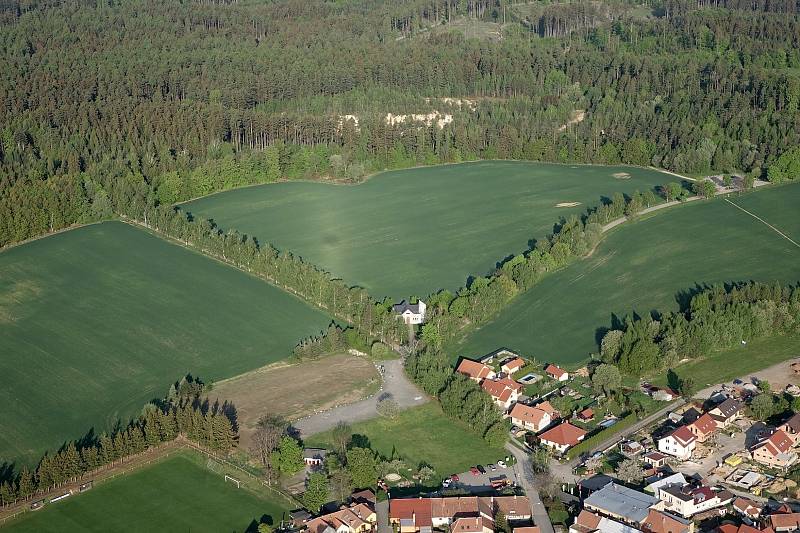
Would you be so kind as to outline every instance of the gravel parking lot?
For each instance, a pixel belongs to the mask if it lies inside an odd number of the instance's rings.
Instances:
[[[468,471],[462,473],[458,473],[459,478],[459,482],[451,482],[449,488],[454,489],[462,489],[474,494],[478,494],[490,492],[495,492],[491,485],[491,480],[497,478],[503,477],[507,478],[512,485],[517,485],[517,480],[514,470],[510,465],[505,468],[497,467],[495,472],[488,468],[486,474],[475,475]]]

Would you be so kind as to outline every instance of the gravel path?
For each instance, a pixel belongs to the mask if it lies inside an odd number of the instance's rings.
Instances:
[[[402,359],[397,359],[379,362],[384,368],[382,388],[376,394],[364,400],[347,405],[342,406],[295,421],[292,425],[305,437],[329,430],[341,421],[352,423],[369,419],[379,416],[376,409],[378,399],[389,393],[402,409],[408,408],[424,404],[430,399],[414,385],[407,377],[404,372]]]

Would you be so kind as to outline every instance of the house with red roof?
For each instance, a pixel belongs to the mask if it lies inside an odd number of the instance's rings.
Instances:
[[[357,503],[345,508],[309,520],[305,523],[308,533],[367,533],[377,529],[377,516],[375,510],[369,505],[362,503]]]
[[[780,425],[778,429],[782,431],[793,441],[793,445],[797,445],[800,440],[800,413],[796,413]]]
[[[794,531],[800,530],[800,513],[790,512],[792,513],[778,513],[770,515],[770,523],[775,532]]]
[[[500,379],[486,379],[481,382],[481,388],[489,394],[497,405],[505,412],[517,401],[524,388],[522,385],[507,377]]]
[[[642,531],[646,533],[694,533],[695,529],[695,523],[674,515],[651,508],[647,517],[641,525]]]
[[[586,407],[588,408],[586,408],[579,412],[577,416],[579,420],[584,421],[589,421],[593,419],[595,415],[595,414],[592,408]]]
[[[715,420],[707,412],[698,418],[693,422],[687,425],[688,428],[697,439],[698,442],[703,443],[712,437],[717,427]]]
[[[389,501],[389,522],[400,533],[432,533],[433,529],[448,530],[452,533],[495,533],[494,517],[499,513],[503,513],[511,525],[531,519],[530,501],[524,496],[495,496],[489,497],[464,496],[460,497],[434,498],[394,498]]]
[[[753,460],[769,467],[781,469],[787,469],[796,463],[798,459],[797,455],[792,449],[794,441],[785,433],[779,429],[774,431],[768,436],[764,438],[753,446],[750,451]]]
[[[482,363],[468,359],[462,358],[456,370],[456,372],[460,373],[479,383],[485,379],[493,379],[496,375],[492,368]]]
[[[715,490],[708,486],[698,486],[691,484],[681,485],[677,483],[662,486],[657,489],[657,496],[663,503],[662,510],[677,514],[685,518],[689,518],[694,515],[705,511],[726,505],[734,500],[735,495],[726,490]]]
[[[551,448],[559,453],[563,454],[571,447],[576,445],[583,440],[588,432],[565,421],[558,425],[546,431],[539,436],[541,444]]]
[[[697,441],[697,437],[691,432],[687,426],[681,426],[658,440],[658,450],[663,453],[685,460],[690,458],[696,447]]]
[[[723,524],[725,525],[718,526],[716,530],[717,533],[775,533],[774,529],[770,527],[766,527],[761,529],[751,526],[744,524],[739,525],[731,524]]]
[[[763,505],[755,501],[742,497],[738,497],[733,501],[732,506],[733,510],[735,511],[743,517],[750,519],[751,521],[760,517],[763,511]]]
[[[502,362],[501,366],[501,370],[509,375],[512,375],[523,368],[526,363],[522,358],[518,357],[514,357],[506,360]]]
[[[538,433],[542,431],[552,424],[554,418],[551,413],[536,406],[532,407],[520,403],[516,403],[511,410],[509,416],[513,424],[519,427]]]
[[[561,382],[566,381],[570,378],[568,372],[553,364],[548,364],[545,369],[545,373],[551,378]]]

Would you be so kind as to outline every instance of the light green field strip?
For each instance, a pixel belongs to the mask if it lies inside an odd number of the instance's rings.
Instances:
[[[163,396],[171,383],[189,372],[207,381],[234,376],[286,357],[300,338],[320,332],[330,321],[326,315],[265,282],[125,224],[114,222],[81,228],[19,246],[0,254],[0,401],[5,409],[0,421],[0,460],[36,461],[45,449],[57,449],[65,440],[80,437],[92,428],[97,434],[139,413],[144,403]]]
[[[396,299],[426,295],[441,288],[457,289],[472,275],[485,275],[495,268],[498,261],[527,249],[531,240],[548,236],[559,218],[581,213],[617,192],[631,193],[638,189],[643,192],[675,178],[654,170],[626,167],[578,166],[517,162],[493,161],[413,169],[383,173],[355,187],[317,183],[280,183],[228,191],[188,203],[183,207],[194,215],[215,220],[223,229],[234,228],[301,256],[349,283],[363,286],[379,299],[387,295]]]
[[[203,466],[203,458],[181,454],[100,484],[89,491],[46,506],[41,510],[25,514],[2,529],[3,533],[92,532],[129,531],[144,532],[244,532],[255,522],[265,521],[277,526],[287,510],[281,502],[265,499],[224,481],[223,476],[215,473]]]
[[[787,186],[758,191],[733,199],[737,207],[721,199],[696,202],[662,211],[647,219],[623,225],[611,232],[590,257],[546,278],[531,290],[520,296],[495,319],[470,336],[461,344],[451,347],[452,357],[481,355],[502,346],[514,349],[542,360],[576,365],[598,351],[598,343],[605,331],[631,314],[644,315],[653,311],[677,310],[693,291],[715,283],[749,281],[795,283],[800,281],[800,251],[787,236],[800,235],[800,183]],[[759,220],[741,210],[739,206],[757,215]],[[781,228],[782,235],[773,230],[773,226]]]

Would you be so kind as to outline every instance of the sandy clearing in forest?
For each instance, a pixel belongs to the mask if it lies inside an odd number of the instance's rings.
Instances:
[[[581,202],[563,202],[555,205],[556,208],[564,208],[575,207],[581,205]]]

